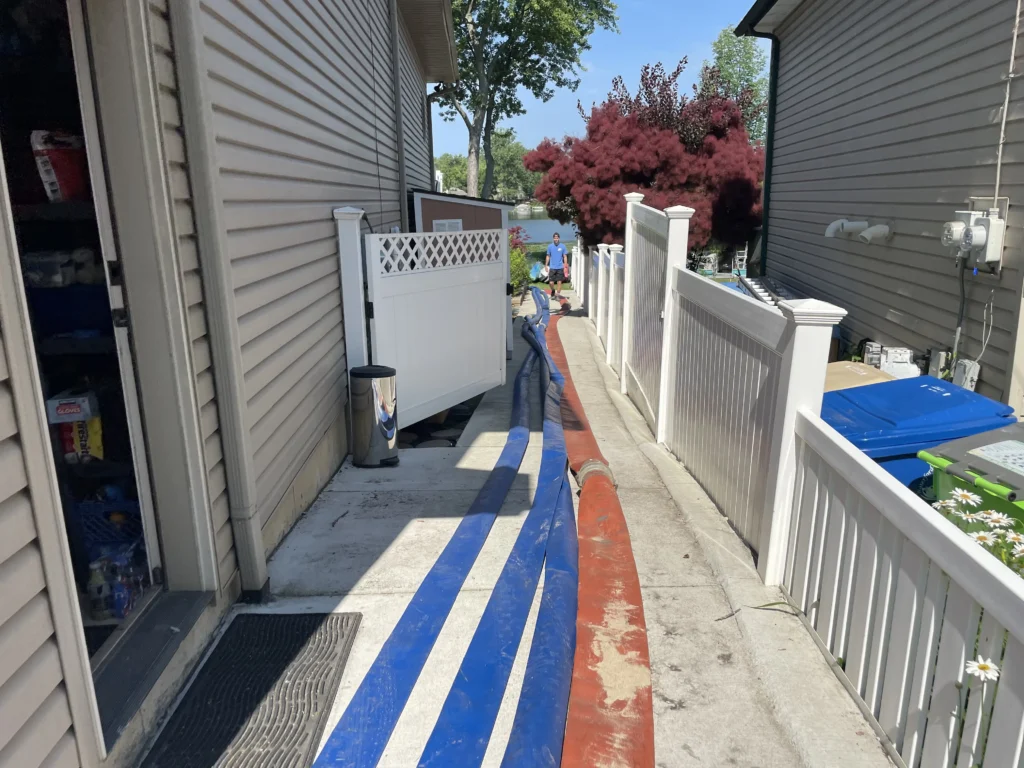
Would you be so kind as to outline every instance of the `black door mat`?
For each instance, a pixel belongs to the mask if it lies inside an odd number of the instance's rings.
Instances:
[[[338,614],[241,614],[235,617],[198,673],[143,763],[144,768],[304,768],[311,765],[358,627],[360,613]]]

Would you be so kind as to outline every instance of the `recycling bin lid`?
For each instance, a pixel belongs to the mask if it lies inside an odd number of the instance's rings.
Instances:
[[[821,418],[869,456],[876,459],[906,454],[966,436],[1016,423],[1011,407],[947,382],[928,376],[879,383],[826,393],[823,399]]]
[[[396,370],[390,367],[381,365],[367,365],[353,368],[350,371],[350,377],[355,378],[386,378],[396,376]]]

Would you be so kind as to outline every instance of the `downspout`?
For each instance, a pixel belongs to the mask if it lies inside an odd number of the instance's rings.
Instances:
[[[169,16],[176,55],[189,176],[192,190],[209,341],[211,349],[234,543],[240,573],[244,600],[262,603],[269,595],[267,563],[257,502],[254,462],[251,452],[241,348],[223,208],[217,185],[216,143],[212,125],[212,106],[207,89],[200,0],[176,0],[169,4]]]
[[[391,44],[393,76],[392,81],[394,96],[394,101],[399,183],[401,222],[401,232],[409,232],[409,207],[404,144],[405,139],[401,87],[400,50],[400,21],[397,0],[389,0],[391,28]]]

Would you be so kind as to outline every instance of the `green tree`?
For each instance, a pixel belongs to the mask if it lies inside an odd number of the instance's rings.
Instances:
[[[508,201],[515,201],[532,198],[536,187],[542,179],[542,174],[527,170],[523,161],[528,149],[517,140],[513,128],[495,129],[492,139],[492,160],[486,163],[487,172],[485,176],[493,176],[492,196],[498,199]],[[490,170],[493,163],[493,174]]]
[[[481,148],[489,171],[484,174],[482,196],[489,199],[494,188],[493,137],[499,121],[525,112],[519,93],[526,92],[545,102],[553,96],[555,88],[578,88],[582,53],[590,48],[589,38],[597,28],[616,29],[616,6],[612,0],[453,0],[452,5],[458,51],[459,80],[456,84],[439,85],[430,98],[442,105],[442,117],[451,121],[460,116],[468,129],[467,186],[477,190],[481,165]]]
[[[443,173],[443,182],[446,190],[459,189],[475,196],[476,192],[469,192],[466,185],[467,179],[467,156],[445,153],[435,159],[435,168]]]
[[[486,173],[493,163],[492,184],[492,197],[502,200],[515,201],[531,198],[536,187],[541,182],[542,174],[528,171],[522,161],[528,150],[516,137],[514,129],[510,128],[495,129],[492,138],[491,162],[485,162],[482,166]],[[446,153],[435,159],[435,167],[444,174],[444,181],[446,189],[459,188],[474,196],[479,196],[479,187],[470,191],[467,185],[467,170],[468,162],[466,156]]]
[[[748,133],[753,143],[764,143],[766,125],[765,108],[768,98],[767,55],[754,38],[736,36],[731,28],[725,28],[711,46],[715,57],[710,65],[718,69],[726,89],[725,96],[742,103],[744,91],[749,91],[744,117]]]

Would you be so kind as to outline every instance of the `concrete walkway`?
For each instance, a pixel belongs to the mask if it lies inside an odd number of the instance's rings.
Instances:
[[[604,362],[605,352],[591,322],[581,317],[566,317],[557,325],[577,390],[597,440],[614,473],[629,528],[643,595],[651,658],[655,720],[655,753],[658,767],[707,766],[842,768],[892,766],[867,723],[826,663],[803,624],[785,607],[756,608],[783,600],[782,594],[759,581],[751,554],[700,487],[671,455],[655,443],[645,421],[630,401],[619,393],[618,377]]]
[[[799,621],[785,612],[749,608],[779,599],[778,593],[760,586],[745,549],[685,471],[651,442],[646,426],[628,401],[620,398],[588,320],[570,317],[557,324],[579,394],[604,454],[612,466],[631,533],[644,598],[652,663],[657,765],[666,768],[689,766],[814,766],[888,766],[867,725],[828,668]],[[498,457],[507,433],[513,377],[526,351],[516,326],[516,345],[506,387],[488,392],[456,447],[402,450],[399,468],[360,471],[346,464],[270,559],[271,605],[238,608],[239,612],[361,612],[363,617],[321,745],[325,741],[419,585],[442,550]],[[520,473],[445,624],[380,762],[380,766],[415,766],[534,496],[541,449],[541,416],[536,376],[531,390],[533,434]],[[483,765],[498,767],[508,739],[539,604],[539,588]],[[736,579],[719,567],[723,551]]]

